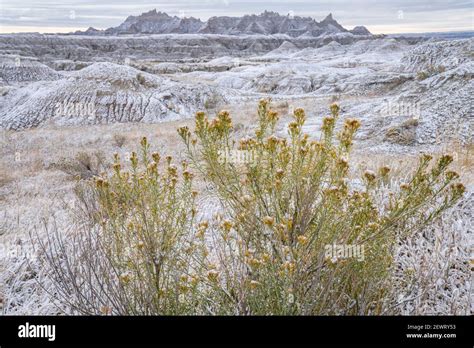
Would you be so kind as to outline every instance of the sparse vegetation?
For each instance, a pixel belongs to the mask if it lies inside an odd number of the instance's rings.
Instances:
[[[410,118],[399,125],[388,128],[385,134],[385,141],[390,141],[388,142],[404,145],[412,145],[416,140],[416,130],[419,124],[418,119],[414,118]]]
[[[77,153],[73,159],[68,158],[64,158],[59,161],[52,166],[64,172],[74,178],[79,179],[89,179],[95,176],[98,176],[102,171],[106,170],[106,162],[105,157],[103,153],[99,151],[91,152],[82,151]]]
[[[453,157],[443,156],[434,164],[431,156],[424,154],[406,182],[399,187],[389,185],[390,168],[386,166],[363,174],[363,187],[354,187],[349,179],[350,155],[354,135],[360,125],[357,120],[348,119],[339,133],[334,132],[339,116],[339,106],[331,104],[331,116],[324,118],[321,139],[313,140],[301,131],[307,117],[302,109],[296,109],[288,130],[289,138],[277,138],[275,129],[279,116],[264,99],[258,106],[258,126],[254,136],[236,141],[232,135],[232,120],[228,112],[220,112],[215,119],[209,121],[204,113],[197,113],[194,133],[186,126],[178,131],[186,146],[188,157],[179,171],[169,156],[163,164],[158,153],[151,153],[146,137],[141,141],[141,154],[131,153],[131,171],[126,171],[118,156],[114,158],[113,173],[95,178],[89,185],[96,203],[86,222],[68,238],[73,243],[64,243],[64,237],[53,230],[49,235],[55,248],[43,248],[49,260],[60,298],[77,312],[91,314],[264,314],[385,314],[394,308],[392,293],[395,248],[397,243],[432,222],[461,198],[465,187],[457,181],[459,175],[447,169]],[[191,187],[195,175],[209,184],[223,209],[213,220],[196,221],[195,197],[200,194]],[[327,256],[328,245],[352,245],[364,247],[363,258],[340,258]],[[248,161],[234,162],[222,155],[234,151],[251,153]],[[384,205],[377,204],[380,195],[386,196]]]
[[[147,88],[156,88],[156,84],[152,81],[146,78],[144,74],[140,72],[136,75],[137,81],[138,79],[139,84]]]
[[[137,75],[137,79],[141,85],[146,86],[146,79],[143,74],[139,73]]]
[[[424,70],[417,72],[417,76],[416,74],[418,80],[424,80],[434,75],[441,73],[442,73],[447,70],[446,69],[444,66],[440,65],[436,66],[432,65],[429,65],[426,70]]]
[[[114,145],[120,148],[122,148],[125,143],[126,143],[127,139],[127,137],[121,134],[114,134],[113,137],[113,141]]]
[[[206,110],[210,110],[214,109],[219,105],[220,101],[220,100],[219,96],[215,93],[213,93],[206,97],[205,101],[204,102],[204,107]]]
[[[0,172],[0,188],[1,188],[6,185],[13,181],[13,180],[6,170],[1,169]],[[2,199],[1,195],[0,197],[0,201]]]

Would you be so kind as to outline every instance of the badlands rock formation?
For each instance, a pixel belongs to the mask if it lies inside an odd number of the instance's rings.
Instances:
[[[18,129],[35,127],[45,123],[54,123],[64,125],[90,124],[124,122],[157,122],[164,119],[171,120],[180,118],[184,115],[193,115],[196,111],[204,109],[208,102],[226,101],[222,89],[218,90],[214,87],[197,84],[187,84],[174,82],[167,78],[145,73],[128,66],[124,66],[111,63],[95,63],[88,67],[68,75],[57,75],[53,82],[45,81],[39,81],[25,87],[8,91],[3,102],[0,107],[0,127],[10,129]],[[50,69],[44,66],[43,69]]]
[[[103,31],[91,28],[84,32],[79,31],[74,34],[83,35],[113,35],[136,34],[166,34],[175,33],[184,34],[195,33],[237,35],[247,34],[252,35],[256,34],[263,35],[285,34],[292,37],[307,36],[313,37],[328,33],[349,32],[337,22],[330,13],[322,22],[317,22],[313,18],[279,14],[274,12],[266,11],[259,15],[246,15],[242,17],[231,17],[223,16],[210,18],[206,23],[193,17],[184,17],[170,16],[165,13],[159,12],[155,9],[137,16],[129,16],[123,23],[116,27],[107,29]],[[357,26],[351,32],[355,35],[372,35],[364,26]]]
[[[102,31],[90,30],[80,35],[48,35],[32,34],[0,35],[0,101],[0,128],[21,129],[42,126],[52,123],[63,125],[97,124],[121,122],[157,122],[191,117],[198,110],[215,108],[228,103],[237,104],[267,96],[296,105],[299,99],[314,99],[314,115],[325,112],[326,103],[315,102],[324,99],[339,100],[343,107],[343,114],[362,118],[365,125],[359,140],[379,146],[405,146],[437,144],[449,139],[468,141],[473,128],[469,107],[473,84],[472,39],[454,40],[438,40],[423,38],[389,38],[382,35],[372,35],[362,26],[347,31],[330,15],[320,22],[310,18],[284,16],[271,12],[240,17],[214,17],[205,22],[192,18],[177,18],[154,10],[139,16],[132,16],[119,26]],[[310,118],[308,126],[318,130],[318,118]]]

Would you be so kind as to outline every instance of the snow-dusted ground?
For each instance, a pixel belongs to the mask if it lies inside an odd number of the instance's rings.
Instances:
[[[405,268],[413,268],[420,279],[433,283],[432,293],[420,295],[416,289],[407,289],[400,301],[413,297],[403,308],[402,313],[468,314],[472,305],[469,295],[472,260],[470,253],[473,235],[474,215],[473,147],[474,119],[472,112],[473,76],[472,47],[473,39],[447,41],[405,40],[382,38],[355,41],[345,34],[337,39],[302,42],[282,36],[255,38],[244,37],[240,43],[233,37],[220,36],[213,39],[205,35],[181,35],[176,41],[173,35],[128,38],[73,37],[0,36],[0,244],[0,305],[5,313],[55,313],[56,309],[35,280],[43,275],[41,265],[34,262],[28,264],[29,232],[40,230],[43,218],[56,221],[65,231],[69,226],[68,210],[74,202],[74,181],[55,166],[62,158],[71,159],[79,152],[100,150],[109,160],[114,152],[125,153],[135,147],[142,135],[147,135],[159,152],[179,155],[182,149],[175,130],[180,124],[192,124],[190,119],[197,110],[207,109],[211,114],[221,107],[230,109],[243,134],[254,125],[256,100],[270,96],[283,118],[279,132],[283,136],[293,108],[305,107],[308,118],[305,130],[315,137],[331,102],[339,101],[342,117],[354,117],[363,121],[356,143],[356,159],[367,166],[399,163],[399,176],[411,168],[415,156],[422,151],[437,153],[449,152],[455,155],[455,164],[469,190],[463,203],[430,231],[401,246],[399,262]],[[203,201],[204,211],[213,211],[213,202]],[[116,140],[115,135],[125,136],[123,146]],[[56,54],[47,48],[56,44]],[[238,46],[246,44],[245,52]]]

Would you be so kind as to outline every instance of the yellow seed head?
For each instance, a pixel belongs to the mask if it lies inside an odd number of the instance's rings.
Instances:
[[[265,109],[268,105],[268,102],[270,102],[266,99],[262,99],[264,98],[260,99],[259,104],[260,107],[265,107]]]
[[[379,227],[379,224],[374,222],[372,222],[367,225],[369,229],[375,230],[376,229]]]
[[[376,177],[375,173],[369,170],[368,170],[364,172],[364,176],[365,178],[369,183],[374,181]]]
[[[411,187],[406,183],[402,183],[400,186],[401,189],[403,190],[407,190]]]
[[[209,270],[211,271],[208,271],[207,276],[208,279],[213,282],[217,282],[218,278],[219,275],[217,271],[213,270]]]
[[[438,162],[438,167],[439,169],[443,169],[447,167],[449,164],[453,162],[453,156],[452,156],[448,154],[441,156],[441,157]]]
[[[292,273],[295,269],[295,264],[294,262],[286,261],[285,262],[283,265],[283,268],[290,273]]]
[[[299,129],[297,128],[299,127],[298,123],[293,121],[288,124],[288,129],[289,127],[290,132],[294,132]]]
[[[233,226],[233,223],[229,220],[225,220],[222,224],[223,229],[227,232],[229,232]]]
[[[151,154],[153,160],[157,163],[159,163],[160,159],[160,156],[158,152],[153,152],[152,155]]]
[[[451,186],[451,187],[453,194],[455,197],[459,197],[463,195],[464,194],[466,190],[465,186],[461,183],[457,183],[452,185]]]
[[[446,177],[448,181],[454,180],[459,178],[460,177],[458,173],[454,171],[449,171],[447,172],[446,173]]]
[[[110,307],[106,306],[102,306],[100,309],[101,314],[106,315],[110,315],[112,313],[112,309]]]
[[[278,120],[278,113],[276,111],[270,110],[267,113],[267,117],[269,121],[274,123],[275,122]]]
[[[95,183],[96,181],[96,186],[99,188],[103,187],[104,181],[102,178],[96,178]]]
[[[154,173],[156,173],[157,169],[157,163],[153,161],[153,162],[150,163],[147,168],[149,172]]]
[[[257,267],[261,265],[261,261],[255,258],[250,258],[249,261],[249,265],[253,267]]]
[[[387,166],[384,166],[379,169],[380,176],[381,175],[383,177],[387,176],[389,173],[391,169]]]
[[[331,130],[335,123],[335,118],[333,117],[328,116],[323,119],[323,125],[322,127],[324,131],[326,131]]]
[[[273,226],[274,222],[274,218],[269,216],[265,216],[262,220],[265,225],[269,226]]]
[[[130,274],[127,272],[125,272],[120,275],[120,280],[125,283],[129,283],[130,281]]]
[[[302,245],[303,245],[307,244],[308,240],[309,239],[305,236],[301,235],[297,237],[297,242]]]
[[[168,172],[170,176],[175,177],[177,176],[177,167],[173,165],[172,165],[168,167]]]
[[[186,171],[183,172],[183,176],[185,180],[189,180],[188,181],[193,179],[194,175],[194,174],[186,170]]]
[[[196,276],[192,276],[191,278],[191,282],[192,286],[196,286],[199,282],[199,278]]]
[[[334,103],[330,105],[330,110],[333,117],[337,117],[338,113],[339,115],[340,107],[337,105],[339,104]]]
[[[353,119],[349,118],[345,120],[345,127],[352,133],[356,131],[360,126],[360,121],[356,119]]]
[[[422,160],[426,162],[430,162],[433,158],[434,157],[428,154],[423,154],[422,156]]]
[[[304,123],[306,118],[304,109],[300,108],[298,108],[294,110],[294,116],[297,123],[301,125]]]
[[[187,126],[183,126],[178,129],[178,134],[186,141],[191,136],[191,132],[190,132],[188,127]]]

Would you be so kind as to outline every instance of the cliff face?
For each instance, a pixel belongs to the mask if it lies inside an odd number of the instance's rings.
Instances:
[[[130,16],[120,25],[103,31],[90,28],[84,32],[76,32],[76,34],[97,35],[149,34],[192,33],[199,33],[229,35],[264,35],[285,34],[292,37],[307,36],[318,36],[329,33],[343,33],[348,31],[337,22],[330,13],[323,21],[318,22],[309,17],[283,15],[273,12],[266,11],[259,15],[246,15],[242,17],[229,17],[225,16],[213,17],[205,22],[193,17],[184,17],[170,16],[165,13],[154,10],[136,16]],[[353,35],[371,35],[366,28],[356,27],[365,29],[352,31]]]

